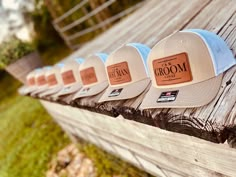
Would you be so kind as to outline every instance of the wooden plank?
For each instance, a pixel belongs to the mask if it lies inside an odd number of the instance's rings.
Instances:
[[[135,26],[141,23],[144,19],[149,17],[148,16],[149,14],[154,12],[158,7],[154,4],[158,4],[160,7],[164,2],[160,0],[152,0],[147,2],[145,6],[144,6],[140,9],[132,14],[127,19],[123,20],[116,25],[113,25],[113,27],[105,32],[99,36],[94,40],[90,41],[89,44],[85,44],[83,47],[76,51],[75,50],[75,55],[77,56],[81,56],[85,57],[92,53],[99,52],[101,51],[106,52],[105,48],[104,44],[105,45],[104,41],[109,44],[107,46],[119,47],[117,46],[111,45],[111,43],[118,40],[122,41],[118,39],[125,34],[129,35],[128,31],[130,31],[130,29],[134,29]],[[150,7],[154,7],[155,8],[150,8]]]
[[[92,32],[98,29],[102,28],[108,24],[109,24],[115,21],[116,20],[117,20],[126,15],[130,14],[130,13],[143,5],[143,2],[142,2],[140,3],[139,3],[119,13],[105,20],[98,24],[84,30],[78,32],[72,35],[68,36],[66,40],[73,40],[88,33]]]
[[[72,14],[76,11],[84,6],[88,1],[89,0],[84,0],[82,1],[72,8],[59,17],[54,20],[53,23],[54,24],[58,23]]]
[[[128,141],[120,141],[118,140],[121,139],[114,136],[111,136],[113,135],[107,137],[102,134],[100,135],[100,132],[101,131],[96,131],[99,132],[98,134],[93,134],[92,132],[88,132],[84,129],[86,129],[86,125],[80,124],[81,125],[77,125],[77,129],[78,127],[82,132],[86,132],[86,134],[90,134],[91,133],[91,135],[95,136],[99,136],[99,134],[103,139],[105,137],[106,140],[105,141],[101,140],[104,142],[112,140],[114,140],[116,144],[118,144],[122,146],[123,146],[123,143],[126,142],[127,144],[129,149],[132,149],[133,152],[133,146],[128,143],[127,142]],[[58,119],[60,116],[58,118],[58,114],[57,117],[57,118],[61,125],[62,124],[68,124],[65,121],[64,123],[65,119],[63,121],[63,117],[62,120]],[[116,152],[118,151],[114,149],[116,151],[113,151],[116,156],[119,156],[120,153]],[[103,146],[104,149],[109,151],[110,150],[107,146]],[[139,165],[141,164],[135,164],[140,166],[137,167],[143,167]],[[159,160],[159,156],[154,156],[157,157],[158,157]],[[130,159],[129,162],[132,162],[133,163]],[[146,170],[149,172],[150,172],[150,170]],[[86,140],[90,140],[89,138]],[[112,147],[116,146],[118,145],[115,145]],[[143,149],[144,151],[142,152],[145,152],[145,150]],[[127,160],[126,157],[125,160]],[[74,125],[76,125],[75,123]],[[122,154],[121,155],[122,157]],[[192,172],[191,173],[192,175]]]
[[[147,160],[144,158],[140,156],[136,156],[139,161],[142,165],[143,167],[146,171],[150,171],[152,174],[156,176],[169,177],[173,176],[174,177],[180,177],[182,176],[175,173],[173,173],[169,171],[168,172],[167,174],[166,170],[161,169],[161,168],[153,163],[152,163],[148,160]]]
[[[94,128],[93,132],[91,132],[91,129],[87,129],[87,125],[82,123],[78,123],[74,122],[73,125],[75,125],[81,129],[85,131],[89,130],[89,133],[93,134],[100,137],[104,138],[108,141],[112,141],[135,152],[136,153],[143,155],[148,158],[152,159],[156,163],[164,168],[170,169],[170,166],[172,171],[174,167],[174,171],[176,171],[184,176],[188,175],[191,176],[197,176],[200,174],[203,176],[215,176],[222,175],[207,170],[189,163],[185,162],[180,159],[175,158],[170,155],[164,154],[163,153],[152,149],[142,145],[140,145],[141,141],[137,143],[136,142],[134,143],[131,139],[129,140],[116,136],[111,133],[105,132],[104,129],[98,130],[97,128],[99,127]],[[62,117],[62,121],[68,121],[68,117],[64,117],[63,119]],[[186,173],[181,173],[177,171],[182,170]],[[125,136],[129,137],[129,134]],[[172,164],[173,162],[173,168],[172,166],[171,168]],[[96,133],[94,134],[94,130]],[[57,118],[59,118],[58,115]],[[188,168],[185,167],[190,167]]]
[[[187,3],[190,6],[189,2],[185,1],[176,1],[176,6],[173,6],[170,11],[167,11],[167,15],[166,13],[163,17],[160,17],[160,19],[156,18],[153,19],[156,19],[152,22],[150,22],[150,27],[145,29],[141,29],[144,31],[138,35],[136,35],[136,33],[129,38],[129,41],[139,41],[145,43],[151,47],[163,38],[167,36],[176,31],[179,31],[182,27],[184,25],[203,8],[207,5],[209,1],[200,1],[202,2],[196,1],[192,1],[191,6],[191,7],[186,8]],[[167,2],[166,5],[170,5]],[[144,25],[147,26],[149,25]]]
[[[209,30],[217,33],[232,15],[235,11],[235,4],[234,0],[227,0],[223,1],[219,0],[212,0],[208,6],[207,6],[198,14],[185,26],[183,28],[187,29],[188,28],[200,28]]]
[[[51,110],[50,105],[52,103],[46,103],[46,108],[52,111],[61,110],[62,115],[67,118],[77,122],[84,123],[85,125],[89,125],[96,129],[107,132],[106,134],[111,134],[121,138],[126,139],[138,144],[142,143],[142,145],[148,148],[154,149],[165,154],[168,154],[185,162],[220,173],[230,176],[234,176],[236,173],[234,166],[236,162],[236,150],[226,147],[222,145],[212,143],[193,137],[176,133],[170,132],[135,122],[123,119],[113,119],[107,116],[102,115],[74,108],[66,107],[71,111],[66,111],[61,105],[57,105],[57,110],[54,106],[53,110]],[[78,113],[82,111],[85,117],[83,120],[80,113]],[[85,123],[85,119],[88,121]]]
[[[177,27],[174,29],[177,30],[186,24],[192,17],[196,15],[200,9],[204,7],[209,1],[201,0],[200,2],[197,0],[192,1],[190,5],[188,0],[184,0],[172,1],[167,3],[164,1],[148,1],[145,6],[130,16],[125,20],[112,28],[94,40],[89,43],[89,45],[86,45],[76,52],[78,56],[86,56],[90,53],[99,51],[110,52],[119,46],[124,43],[131,42],[146,42],[148,39],[141,41],[137,39],[141,37],[146,34],[149,34],[149,30],[155,29],[157,32],[155,35],[150,37],[153,40],[154,37],[156,41],[173,32],[173,29],[165,28],[165,24],[170,24],[172,23],[175,27],[175,23],[179,24],[179,28]],[[175,15],[174,21],[169,17],[173,10]],[[182,13],[178,13],[184,9],[188,9]],[[162,31],[160,33],[157,31]]]
[[[108,1],[104,3],[100,6],[91,12],[79,19],[67,25],[60,29],[61,34],[62,33],[73,28],[74,27],[89,19],[91,17],[98,13],[109,6],[115,2],[117,1],[115,0],[108,0]]]
[[[142,168],[141,164],[139,162],[135,156],[134,158],[134,156],[128,149],[124,148],[123,149],[120,145],[114,144],[113,143],[113,148],[114,148],[116,152],[116,156],[117,156],[123,159],[128,162],[132,163],[134,165],[139,168]]]

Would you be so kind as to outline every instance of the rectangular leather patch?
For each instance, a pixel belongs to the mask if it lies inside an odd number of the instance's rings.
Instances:
[[[55,74],[52,74],[48,76],[47,79],[49,86],[52,86],[57,84],[57,82]]]
[[[35,85],[35,81],[34,77],[32,77],[27,80],[29,86],[31,86]]]
[[[74,75],[72,71],[73,70],[68,70],[70,71],[66,71],[62,73],[62,78],[65,85],[66,85],[76,82]]]
[[[155,76],[156,83],[158,86],[167,85],[177,84],[191,81],[192,80],[192,76],[187,53],[179,53],[181,54],[174,55],[159,59],[153,60],[153,68]]]
[[[91,67],[80,71],[80,75],[83,83],[83,85],[88,85],[94,83],[98,82],[97,81],[97,79],[94,67]]]
[[[114,85],[126,83],[131,81],[132,80],[131,77],[127,62],[120,62],[122,63],[118,63],[113,65],[108,66],[107,69],[108,74],[111,85]]]
[[[44,75],[40,76],[37,78],[37,84],[40,86],[47,84],[47,82]]]

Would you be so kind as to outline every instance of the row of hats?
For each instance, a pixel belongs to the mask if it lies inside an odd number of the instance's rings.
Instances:
[[[41,69],[37,69],[30,73],[27,77],[28,84],[21,91],[22,94],[38,95],[40,97],[50,96],[56,100],[60,96],[74,93],[73,99],[95,95],[104,92],[100,98],[99,102],[127,99],[133,98],[141,94],[148,86],[151,82],[151,87],[145,96],[140,107],[141,109],[152,108],[169,108],[196,107],[208,104],[217,94],[220,88],[224,71],[236,64],[235,58],[223,39],[211,32],[199,29],[190,29],[177,32],[165,38],[156,44],[152,49],[140,43],[130,43],[122,46],[114,51],[109,55],[102,53],[95,54],[85,59],[76,59],[67,61],[58,64],[52,67],[45,67]]]

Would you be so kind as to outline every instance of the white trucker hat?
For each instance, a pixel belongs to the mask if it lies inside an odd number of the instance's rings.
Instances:
[[[172,108],[193,107],[197,107],[205,105],[212,101],[217,94],[221,85],[223,73],[235,64],[235,59],[223,39],[211,32],[199,29],[191,29],[185,30],[173,34],[167,37],[155,45],[150,52],[148,59],[148,63],[150,74],[152,81],[152,86],[146,95],[140,107],[141,109],[152,108]]]
[[[62,89],[52,97],[56,98],[60,96],[70,94],[75,92],[82,88],[82,83],[81,79],[79,75],[79,67],[83,60],[82,58],[77,58],[79,59],[72,59],[64,61],[64,66],[60,69],[61,77],[62,75],[63,85],[64,85]]]
[[[150,51],[150,48],[142,44],[138,43],[130,43],[120,47],[109,55],[105,64],[106,69],[106,73],[109,80],[109,86],[98,102],[127,99],[135,97],[139,95],[143,92],[150,82],[150,78],[149,78],[147,69],[146,64],[147,57]]]
[[[44,67],[40,70],[40,71],[36,73],[35,78],[36,85],[35,90],[34,89],[31,93],[31,96],[35,96],[40,93],[46,90],[47,90],[48,86],[48,84],[46,78],[47,73],[51,70],[52,67],[50,66],[46,66]]]
[[[60,91],[61,89],[62,91],[63,86],[63,82],[60,72],[61,69],[64,65],[64,63],[59,63],[57,64],[51,68],[52,69],[48,71],[45,76],[48,84],[48,89],[43,92],[39,94],[39,97],[42,97],[54,94]]]
[[[101,92],[107,88],[108,86],[108,81],[106,76],[106,72],[104,63],[105,63],[108,56],[107,54],[103,53],[99,53],[92,55],[84,60],[84,62],[80,65],[79,69],[80,75],[82,82],[83,86],[80,90],[73,98],[73,99],[95,95]]]
[[[27,73],[26,80],[26,85],[25,85],[18,90],[18,92],[22,95],[26,95],[28,94],[37,88],[36,85],[35,76],[37,71],[38,73],[38,71],[42,69],[40,68],[38,68],[32,71],[28,74]]]
[[[37,79],[39,75],[40,75],[44,72],[43,69],[44,68],[39,68],[35,69],[31,74],[30,72],[27,76],[27,82],[28,80],[32,80],[31,81],[32,83],[34,82],[34,85],[28,86],[27,87],[25,90],[25,95],[30,94],[38,89],[39,86],[38,83]],[[32,81],[33,80],[34,78],[34,81]]]

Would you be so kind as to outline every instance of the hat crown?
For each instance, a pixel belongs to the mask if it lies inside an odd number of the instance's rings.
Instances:
[[[93,85],[107,81],[106,73],[105,68],[104,62],[106,61],[108,55],[104,53],[100,53],[92,55],[91,56],[85,59],[83,63],[79,66],[80,75],[83,85]]]
[[[80,62],[79,64],[78,59],[71,59],[64,62],[65,65],[61,68],[60,73],[61,73],[64,84],[70,86],[68,85],[72,85],[76,83],[77,82],[81,83],[81,80],[79,74],[79,70]]]
[[[55,66],[51,69],[51,70],[46,73],[46,78],[50,87],[53,87],[60,84],[61,86],[63,83],[63,81],[60,73],[60,69],[57,65]]]
[[[185,30],[176,33],[164,39],[154,46],[150,53],[148,60],[148,64],[151,76],[153,82],[153,86],[159,88],[172,87],[176,87],[198,83],[212,78],[220,74],[235,64],[235,60],[231,52],[228,48],[224,41],[219,37],[213,33],[203,30]]]
[[[148,78],[148,76],[146,64],[147,57],[149,53],[150,49],[146,46],[142,44],[136,43],[131,43],[122,46],[109,55],[107,60],[105,64],[106,68],[107,77],[109,78],[109,84],[112,85],[125,85],[129,83],[135,82]]]
[[[37,87],[38,86],[42,86],[47,84],[47,82],[45,78],[45,74],[47,70],[47,67],[43,67],[42,69],[37,71],[35,75],[35,79]]]

